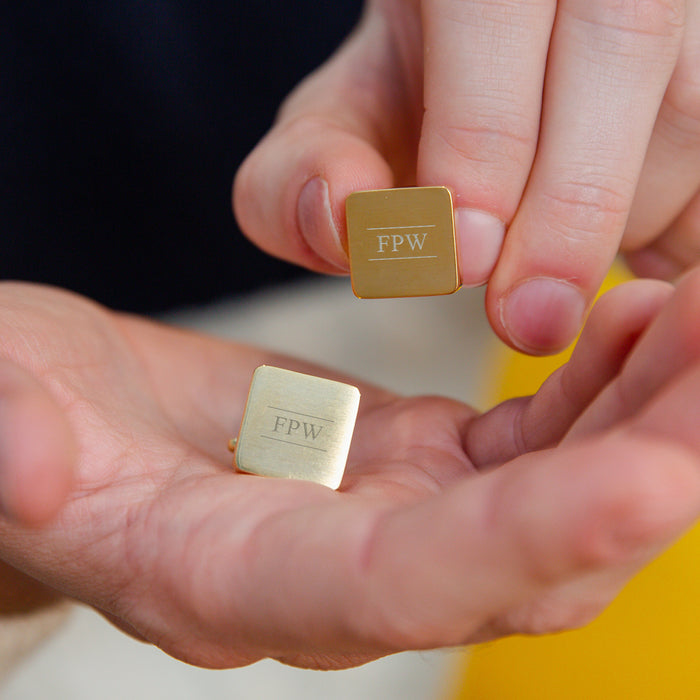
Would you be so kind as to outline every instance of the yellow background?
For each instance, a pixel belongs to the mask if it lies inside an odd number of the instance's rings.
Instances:
[[[582,630],[541,637],[514,637],[473,648],[461,666],[455,700],[590,700],[594,698],[636,700],[700,699],[700,526],[696,526],[670,550],[639,574],[600,618]],[[496,353],[487,405],[510,397],[533,393],[551,371],[568,358],[568,352],[553,358],[529,358],[502,347]],[[605,289],[624,280],[629,275],[620,267],[614,269],[606,282]]]

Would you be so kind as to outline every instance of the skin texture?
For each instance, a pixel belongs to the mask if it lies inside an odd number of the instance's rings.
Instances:
[[[343,668],[397,651],[463,644],[516,632],[539,633],[581,625],[601,611],[631,575],[690,526],[700,514],[700,330],[700,273],[695,272],[676,288],[659,281],[634,281],[607,294],[594,309],[570,363],[553,374],[536,396],[508,402],[483,415],[458,402],[434,397],[401,397],[360,383],[362,402],[346,473],[338,493],[312,483],[266,479],[232,472],[226,444],[240,422],[252,369],[265,363],[342,379],[326,370],[252,348],[112,313],[84,299],[52,289],[16,284],[0,284],[0,427],[0,491],[5,514],[0,520],[0,554],[5,564],[4,599],[22,589],[37,591],[37,605],[51,596],[70,596],[93,606],[126,631],[187,662],[210,667],[240,666],[267,656],[311,668]]]
[[[264,250],[319,271],[338,274],[348,271],[344,202],[351,191],[412,185],[447,185],[454,193],[460,273],[464,285],[488,284],[487,310],[492,327],[506,343],[535,355],[556,351],[572,341],[614,256],[622,249],[637,273],[671,280],[698,261],[700,241],[700,0],[368,0],[362,21],[336,55],[297,88],[282,107],[274,127],[241,167],[234,184],[234,209],[244,231]]]

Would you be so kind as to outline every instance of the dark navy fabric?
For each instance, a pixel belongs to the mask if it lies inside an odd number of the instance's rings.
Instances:
[[[0,277],[45,282],[71,288],[116,308],[152,312],[246,290],[299,273],[295,269],[256,251],[236,229],[230,207],[230,185],[237,166],[271,124],[276,108],[289,90],[332,52],[358,19],[361,0],[234,0],[211,2],[188,0],[128,0],[96,1],[3,2],[0,14],[0,219],[2,242]]]

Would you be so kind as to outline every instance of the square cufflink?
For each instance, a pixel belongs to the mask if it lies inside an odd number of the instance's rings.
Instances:
[[[440,295],[454,293],[460,286],[457,263],[453,206],[451,192],[445,187],[415,187],[355,192],[346,199],[346,211],[350,265],[353,291],[359,298],[379,298]]]
[[[254,372],[238,437],[229,444],[234,454],[234,466],[240,471],[256,475],[313,481],[335,489],[339,488],[345,468],[359,405],[360,393],[356,387],[335,381],[270,366],[262,365]]]

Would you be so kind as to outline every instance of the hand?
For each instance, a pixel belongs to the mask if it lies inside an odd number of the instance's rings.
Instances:
[[[700,257],[700,0],[646,0],[640,3],[603,0],[505,0],[368,0],[363,21],[338,53],[293,93],[281,110],[276,125],[243,165],[234,184],[235,211],[245,232],[266,251],[323,272],[338,273],[348,271],[344,201],[353,190],[415,185],[448,185],[455,195],[459,264],[462,283],[471,286],[488,282],[487,309],[492,327],[508,344],[531,353],[550,353],[568,344],[578,331],[587,308],[621,245],[638,272],[671,279]]]
[[[268,656],[299,665],[324,668],[347,667],[393,651],[466,643],[512,632],[543,632],[581,624],[600,611],[631,575],[684,530],[700,514],[700,332],[700,272],[674,292],[665,282],[635,281],[605,296],[593,312],[571,362],[552,376],[535,397],[508,402],[481,416],[459,402],[437,398],[401,398],[366,385],[345,479],[339,493],[308,482],[259,478],[232,472],[225,442],[237,429],[253,368],[265,362],[318,373],[322,371],[264,352],[111,313],[72,295],[24,285],[0,286],[2,357],[1,484],[7,514],[0,522],[0,555],[16,570],[53,589],[95,606],[123,629],[190,663],[217,667],[242,665]],[[58,516],[39,529],[35,522],[50,515],[44,481],[69,469],[73,488]],[[33,491],[21,469],[27,469],[37,486]]]

